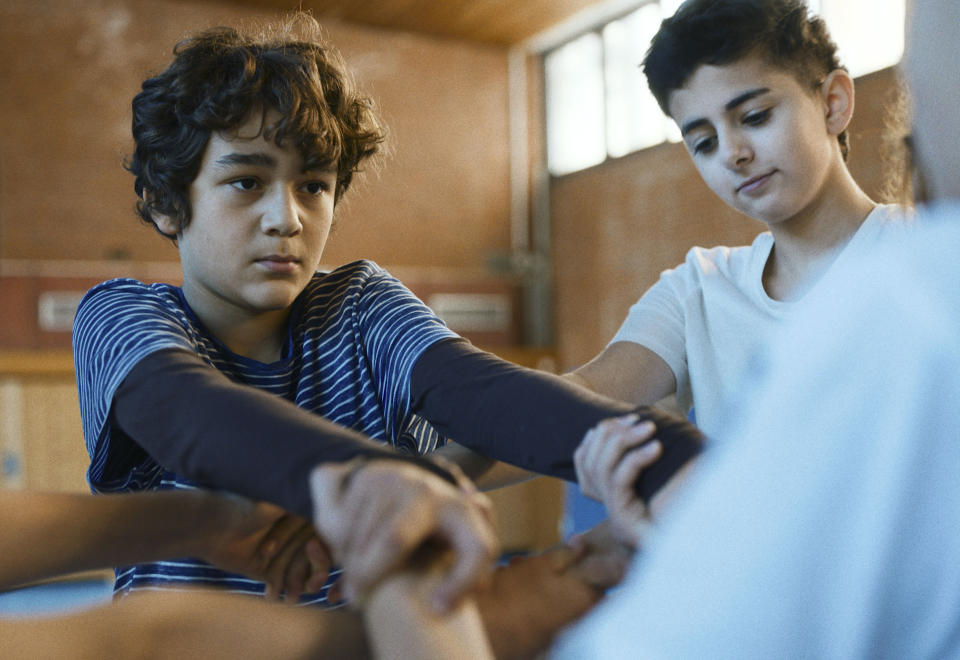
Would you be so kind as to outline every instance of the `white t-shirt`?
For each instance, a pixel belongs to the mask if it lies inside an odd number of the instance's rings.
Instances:
[[[763,272],[774,243],[772,234],[765,232],[758,235],[751,245],[732,248],[722,246],[709,249],[695,247],[689,251],[683,264],[664,272],[658,281],[631,308],[625,321],[610,343],[626,341],[643,345],[661,357],[673,371],[677,384],[677,402],[685,412],[694,407],[697,424],[710,436],[723,422],[724,403],[741,387],[744,373],[749,371],[759,352],[789,316],[797,304],[774,300],[767,295],[762,282]],[[830,267],[836,268],[858,253],[868,250],[899,214],[896,206],[876,206]]]
[[[738,399],[741,423],[722,430],[659,531],[637,558],[626,583],[557,646],[556,658],[698,658],[724,659],[781,658],[863,659],[960,658],[960,260],[960,206],[935,210],[902,236],[889,235],[868,254],[833,269],[798,306],[794,320],[785,325],[751,387]]]

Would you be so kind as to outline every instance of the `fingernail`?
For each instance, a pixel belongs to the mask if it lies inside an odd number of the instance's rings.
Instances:
[[[639,420],[639,416],[635,413],[632,413],[623,417],[619,418],[620,425],[625,426],[631,426]]]

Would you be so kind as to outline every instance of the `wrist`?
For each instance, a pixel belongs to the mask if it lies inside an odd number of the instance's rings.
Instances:
[[[238,496],[202,490],[190,491],[191,499],[189,510],[192,529],[185,531],[184,537],[191,546],[187,553],[209,561],[225,539],[245,516],[250,515],[250,505],[245,499]]]

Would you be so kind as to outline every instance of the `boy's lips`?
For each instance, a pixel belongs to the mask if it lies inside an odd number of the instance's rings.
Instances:
[[[773,170],[765,174],[749,178],[740,184],[736,189],[736,193],[751,193],[757,190],[761,187],[772,177],[776,170]]]
[[[269,255],[255,260],[256,263],[274,272],[291,272],[301,263],[298,258],[288,255]]]

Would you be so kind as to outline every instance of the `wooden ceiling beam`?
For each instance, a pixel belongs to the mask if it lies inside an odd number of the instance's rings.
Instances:
[[[450,38],[463,39],[506,46],[517,44],[569,18],[589,6],[597,4],[597,0],[315,0],[229,0],[236,3],[279,10],[290,10],[299,7],[310,11],[320,20],[326,17],[377,27],[417,32]]]

